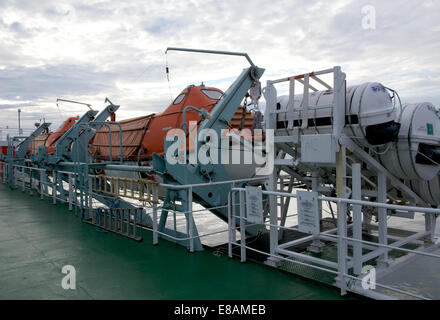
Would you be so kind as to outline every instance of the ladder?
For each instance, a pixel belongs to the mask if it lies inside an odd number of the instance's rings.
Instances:
[[[97,231],[108,231],[138,241],[142,241],[142,226],[137,222],[141,219],[143,208],[102,208],[102,207],[94,210],[92,214],[92,221],[83,220],[84,222],[95,225]]]

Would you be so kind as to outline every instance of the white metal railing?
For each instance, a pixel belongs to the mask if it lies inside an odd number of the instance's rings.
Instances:
[[[50,197],[55,205],[57,201],[68,203],[70,212],[72,211],[74,206],[79,205],[78,195],[77,194],[79,189],[76,187],[74,176],[78,175],[72,172],[58,170],[58,171],[20,165],[13,165],[13,169],[12,171],[15,188],[21,188],[22,193],[27,189],[29,189],[31,195],[33,190],[35,190],[40,194],[40,198]],[[4,168],[2,171],[2,182],[6,184],[9,172],[8,171],[9,164],[4,163],[0,167]],[[68,188],[66,191],[64,188],[63,180],[58,178],[60,174],[64,174],[68,176]],[[61,196],[66,193],[66,197]],[[34,174],[35,171],[39,174]],[[49,187],[51,191],[49,194]]]
[[[132,200],[138,205],[140,201],[143,205],[136,208],[142,207],[143,214],[151,218],[152,222],[151,226],[143,224],[136,224],[141,228],[152,232],[153,244],[159,244],[159,236],[175,242],[181,242],[188,241],[189,245],[188,249],[192,252],[195,251],[195,240],[217,235],[228,232],[229,228],[196,234],[194,227],[196,225],[190,222],[194,221],[194,216],[201,217],[204,215],[212,215],[212,210],[227,209],[227,204],[217,206],[193,208],[193,188],[208,188],[213,186],[228,185],[234,186],[240,183],[254,181],[260,181],[266,178],[255,178],[223,181],[189,185],[182,185],[160,184],[149,189],[149,197],[136,197],[130,192]],[[74,172],[58,170],[48,170],[40,168],[17,165],[13,165],[13,176],[15,188],[19,188],[23,191],[29,189],[31,193],[35,189],[40,195],[41,199],[48,198],[52,199],[53,204],[60,202],[67,203],[70,210],[79,208],[89,211],[98,207],[100,203],[92,203],[98,192],[100,197],[113,198],[117,196],[124,196],[124,192],[120,193],[117,191],[113,190],[112,194],[100,193],[94,184],[96,177],[95,175],[88,175],[86,180],[89,188],[82,188],[77,185],[79,176],[79,172]],[[158,187],[164,189],[185,190],[187,195],[187,201],[189,205],[188,210],[180,211],[167,208],[166,211],[173,215],[174,232],[177,234],[176,222],[183,215],[187,215],[186,226],[188,233],[186,236],[179,236],[160,231],[158,221],[163,213],[163,199],[160,198]],[[8,177],[8,163],[0,162],[1,181],[6,184]],[[67,183],[61,178],[61,175],[67,175]],[[118,171],[115,166],[111,171]]]
[[[194,240],[222,233],[227,233],[230,228],[214,232],[196,236],[194,234],[193,223],[189,223],[194,220],[193,214],[196,212],[193,208],[193,188],[208,188],[213,186],[226,185],[230,185],[233,187],[239,183],[257,181],[261,181],[267,179],[266,177],[261,177],[257,178],[253,178],[233,180],[222,181],[205,183],[184,185],[160,184],[160,187],[168,189],[181,190],[185,190],[187,195],[187,202],[190,210],[184,211],[167,210],[173,213],[174,223],[175,225],[176,218],[176,214],[188,214],[187,224],[189,222],[188,231],[188,237],[181,238],[162,233],[158,231],[157,216],[157,208],[153,210],[153,227],[151,230],[153,233],[153,243],[158,244],[158,235],[162,235],[175,241],[189,241],[189,249],[192,253],[194,250]],[[227,209],[229,205],[225,204],[226,205],[215,207],[209,207],[199,211],[199,212],[203,211],[209,214],[211,210],[220,209]]]
[[[270,241],[276,241],[275,252],[265,252],[252,247],[246,244],[246,220],[246,188],[232,188],[229,205],[229,239],[228,254],[232,258],[234,245],[240,247],[240,258],[242,262],[246,262],[246,250],[254,251],[266,256],[274,261],[286,261],[337,275],[336,284],[341,290],[342,295],[350,291],[376,298],[387,298],[378,292],[362,290],[358,284],[362,282],[361,271],[364,263],[376,258],[380,261],[386,253],[394,250],[410,254],[440,259],[440,255],[419,250],[415,250],[401,247],[420,239],[433,239],[434,229],[418,232],[390,244],[385,244],[362,240],[362,217],[361,207],[371,207],[412,212],[426,215],[426,219],[434,218],[440,214],[440,209],[413,207],[341,198],[319,196],[319,201],[329,201],[337,204],[337,220],[338,224],[337,228],[325,231],[315,235],[306,235],[300,239],[280,244],[278,242],[278,231],[283,230],[299,231],[298,228],[290,228],[278,224],[274,225],[269,222],[264,222],[264,225],[273,231],[270,235]],[[338,250],[336,262],[292,251],[287,249],[302,243],[306,243],[316,239],[335,243]],[[374,284],[378,287],[419,299],[429,299],[420,295],[376,282]],[[234,219],[240,219],[241,242],[233,241],[231,234],[238,229],[230,222]],[[263,194],[269,196],[298,198],[296,193],[273,192],[262,190]],[[234,206],[231,202],[234,193],[239,193],[239,214],[235,213]],[[345,208],[349,204],[353,213],[353,223],[348,223]],[[353,236],[349,237],[347,233],[348,228],[353,230]],[[353,249],[353,255],[349,256],[348,247]],[[354,275],[349,274],[349,269],[353,270]],[[363,249],[370,250],[364,254]],[[296,258],[306,262],[294,260]],[[348,285],[347,280],[351,281]]]

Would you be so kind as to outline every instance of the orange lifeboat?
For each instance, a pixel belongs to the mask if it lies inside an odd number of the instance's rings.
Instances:
[[[188,106],[192,106],[199,110],[203,109],[210,112],[223,95],[223,92],[217,88],[191,85],[182,91],[166,109],[161,113],[125,120],[119,122],[122,129],[122,154],[124,161],[146,161],[151,160],[153,152],[163,156],[164,148],[164,140],[168,131],[174,128],[182,128],[183,116],[184,109]],[[106,126],[97,132],[93,140],[91,151],[95,159],[110,160],[110,151],[109,132]],[[252,129],[254,120],[254,114],[240,106],[237,110],[229,125],[229,129]],[[120,158],[120,133],[119,126],[110,124],[111,132],[112,159],[116,160]],[[198,111],[187,109],[185,116],[186,122],[195,121],[199,124],[204,120],[200,118]]]
[[[75,117],[71,117],[66,120],[58,129],[49,136],[45,144],[46,148],[47,146],[46,154],[53,154],[54,152],[54,147],[57,142],[59,139],[61,137],[72,127],[79,118],[79,116]]]
[[[47,140],[45,145],[48,147],[55,145],[59,138],[64,135],[64,133],[72,127],[79,118],[78,116],[76,117],[71,117],[66,120],[55,132],[51,134]]]
[[[29,146],[28,149],[27,154],[38,154],[38,148],[41,146],[45,146],[45,144],[47,140],[51,133],[47,132],[44,132],[34,138],[32,142]]]
[[[72,127],[79,118],[78,116],[76,117],[70,117],[54,132],[49,133],[47,131],[35,137],[33,141],[28,150],[28,154],[38,154],[38,146],[45,146],[49,148],[46,151],[47,154],[53,154],[55,145],[59,138]]]

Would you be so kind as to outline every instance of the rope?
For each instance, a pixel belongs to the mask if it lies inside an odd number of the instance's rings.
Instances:
[[[416,151],[415,152],[418,154],[416,155],[420,155],[427,159],[429,161],[438,166],[440,166],[440,163],[438,163],[432,159],[430,158],[426,155],[422,153],[417,150],[408,150],[412,152]]]
[[[390,149],[391,148],[391,144],[389,144],[385,150],[381,152],[377,151],[373,148],[370,148],[371,151],[377,155],[380,155],[378,156],[386,154]]]

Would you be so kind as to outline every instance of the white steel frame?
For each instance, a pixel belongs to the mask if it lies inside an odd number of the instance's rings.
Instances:
[[[366,262],[376,258],[380,261],[392,250],[397,250],[409,254],[432,257],[440,259],[440,255],[428,252],[439,247],[434,245],[427,249],[423,245],[414,250],[401,247],[409,243],[416,243],[419,239],[433,238],[434,229],[422,231],[406,237],[402,237],[391,245],[385,244],[381,241],[377,242],[362,240],[362,206],[382,208],[386,214],[388,209],[413,212],[431,217],[434,221],[440,213],[440,209],[403,206],[383,203],[343,198],[320,196],[319,199],[323,201],[330,201],[336,203],[338,207],[337,221],[339,226],[334,229],[319,233],[318,238],[325,241],[330,241],[337,244],[338,251],[337,262],[315,257],[292,251],[287,249],[296,245],[313,240],[313,236],[305,236],[300,239],[281,244],[279,242],[277,233],[281,230],[289,230],[300,231],[296,228],[289,228],[279,224],[273,225],[270,221],[264,224],[276,232],[270,234],[271,242],[276,243],[274,252],[264,252],[251,247],[246,244],[245,235],[246,222],[245,211],[246,193],[244,188],[233,188],[230,194],[239,193],[240,203],[234,205],[240,208],[238,215],[232,215],[233,202],[230,202],[230,218],[241,219],[240,230],[243,239],[239,242],[230,240],[228,253],[231,259],[233,246],[240,246],[240,258],[242,262],[246,262],[246,250],[257,252],[267,256],[270,261],[287,261],[335,274],[335,285],[341,289],[341,296],[350,291],[378,299],[392,298],[373,291],[363,290],[360,284],[362,280],[361,273],[362,267]],[[428,299],[428,298],[376,282],[376,286],[419,299]],[[387,274],[387,268],[397,268],[400,260],[393,263],[389,260],[387,265],[378,266],[377,278]],[[345,214],[338,214],[345,205],[351,205],[353,209],[353,223],[348,224]],[[263,194],[274,197],[284,197],[297,198],[296,193],[287,193],[267,191],[263,190]],[[237,227],[231,223],[228,223],[230,235],[237,232]],[[349,228],[353,229],[353,237],[348,237],[347,232]],[[360,181],[360,170],[357,170],[356,179]],[[353,250],[353,256],[349,255],[348,250],[351,246]],[[356,276],[352,276],[348,272],[352,268]],[[292,258],[302,259],[306,263],[290,259]],[[370,252],[363,254],[362,249],[369,249]],[[348,285],[347,280],[354,280]],[[359,194],[360,188],[355,192]]]
[[[302,106],[294,109],[303,111],[302,129],[308,128],[308,109],[315,108],[308,103],[309,91],[318,91],[309,83],[312,79],[326,88],[334,91],[333,110],[333,137],[338,141],[339,149],[336,154],[336,179],[333,184],[337,192],[337,197],[324,196],[326,186],[319,184],[319,177],[314,169],[309,169],[308,174],[300,175],[292,169],[300,163],[290,143],[301,144],[301,130],[293,130],[290,135],[275,135],[275,166],[281,170],[275,169],[269,180],[266,191],[262,192],[270,197],[270,224],[270,249],[266,263],[276,267],[282,256],[295,257],[327,267],[338,270],[339,279],[347,278],[347,270],[352,267],[355,275],[360,275],[363,263],[372,259],[377,259],[377,266],[384,270],[395,264],[388,258],[389,250],[400,250],[408,253],[425,254],[418,250],[408,250],[401,248],[404,244],[416,242],[421,239],[434,243],[435,223],[440,210],[421,207],[428,205],[415,192],[391,174],[379,163],[342,132],[345,122],[345,75],[338,66],[331,69],[268,81],[264,92],[266,100],[266,129],[277,129],[277,115],[293,108],[295,89],[295,81],[299,81],[304,87]],[[318,200],[336,202],[338,207],[338,212],[344,212],[338,215],[338,226],[334,229],[287,243],[278,244],[280,232],[287,229],[283,223],[289,202],[282,198],[296,197],[290,188],[284,193],[284,182],[287,178],[279,175],[282,170],[291,176],[290,181],[297,180],[302,182],[310,189],[321,194]],[[389,209],[407,212],[425,213],[425,230],[407,237],[398,237],[391,247],[388,243],[388,213]],[[338,264],[287,250],[287,248],[313,240],[312,246],[322,247],[322,241],[338,242]],[[378,219],[378,243],[372,243],[362,240],[362,229],[372,230],[371,217],[362,206],[376,207]],[[391,187],[402,192],[414,206],[399,206],[386,204],[388,198],[387,189],[388,182]],[[289,82],[289,100],[286,110],[277,110],[277,96],[274,84]],[[368,175],[377,175],[377,183],[374,183],[361,172],[361,162],[368,164]],[[350,205],[353,217],[353,224],[346,224],[345,213],[348,205]],[[324,82],[318,76],[333,73],[333,86]],[[277,197],[281,197],[282,206],[280,219],[277,202]],[[362,181],[373,187],[373,190],[362,190]],[[347,246],[353,246],[353,257],[347,257]],[[344,281],[340,281],[341,293],[345,294],[347,289]],[[377,202],[363,201],[363,197],[375,197]],[[347,238],[347,229],[353,229],[353,238]],[[346,179],[352,179],[351,190],[346,187]],[[371,249],[369,253],[363,255],[362,248]],[[282,159],[288,153],[293,159]],[[246,243],[240,243],[245,254]],[[234,192],[243,193],[243,190],[235,188]],[[346,150],[350,150],[352,155],[346,156]],[[351,173],[351,177],[347,177],[347,167]],[[318,209],[321,218],[321,204]],[[244,219],[240,210],[240,217]],[[352,164],[347,163],[348,158]],[[282,188],[278,188],[279,182]],[[278,223],[279,218],[282,223]]]

